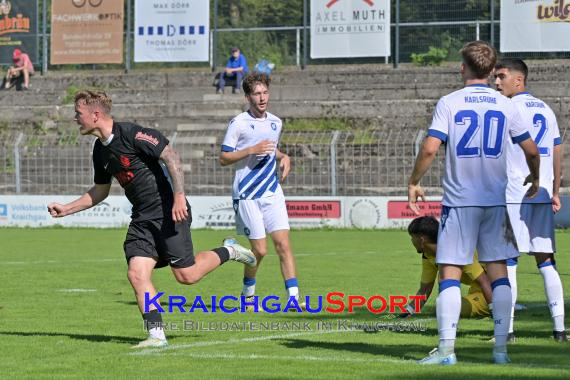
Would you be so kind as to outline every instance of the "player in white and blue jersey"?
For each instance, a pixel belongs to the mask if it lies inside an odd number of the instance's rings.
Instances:
[[[269,96],[269,77],[263,74],[254,73],[246,76],[243,82],[243,90],[249,105],[249,110],[238,115],[230,122],[223,142],[220,162],[223,166],[235,164],[236,170],[232,193],[234,209],[236,213],[237,234],[246,235],[251,244],[252,250],[258,259],[257,266],[244,271],[243,287],[242,294],[246,296],[246,301],[251,302],[255,293],[256,275],[260,262],[267,253],[266,232],[270,234],[280,261],[282,274],[288,296],[298,299],[299,293],[294,256],[290,245],[288,216],[284,196],[279,181],[286,177],[290,169],[290,158],[277,148],[282,128],[282,120],[267,111]]]
[[[526,160],[532,174],[528,197],[535,196],[539,186],[539,170],[540,160],[536,145],[521,121],[517,111],[508,99],[488,86],[488,78],[494,68],[497,56],[494,48],[486,42],[475,41],[465,45],[461,51],[462,58],[461,71],[465,87],[440,99],[434,112],[432,123],[417,159],[408,184],[408,198],[411,209],[419,214],[416,201],[425,197],[419,183],[435,157],[441,144],[446,144],[443,206],[438,238],[436,261],[439,266],[439,295],[437,299],[437,317],[440,340],[438,348],[418,363],[449,365],[457,363],[454,349],[457,326],[461,307],[460,280],[463,266],[473,263],[473,253],[477,250],[480,262],[485,262],[492,289],[495,346],[493,350],[493,361],[498,364],[509,363],[506,346],[511,305],[511,293],[505,260],[518,256],[506,210],[505,190],[507,185],[506,148],[509,139],[520,145],[526,156]]]
[[[522,186],[529,173],[528,168],[523,164],[524,154],[518,146],[509,143],[507,151],[508,184],[506,194],[507,208],[515,235],[519,251],[531,254],[535,257],[536,263],[543,278],[544,287],[553,322],[553,336],[556,341],[568,341],[564,321],[565,316],[563,290],[560,277],[555,265],[554,255],[555,251],[554,213],[560,210],[561,206],[559,192],[561,177],[561,139],[556,117],[548,105],[525,90],[528,73],[528,66],[521,59],[503,59],[495,67],[495,83],[498,91],[510,98],[520,114],[522,120],[527,126],[538,147],[540,155],[540,187],[537,196],[531,199],[525,196],[528,186]],[[514,340],[514,306],[517,295],[514,287],[509,334],[509,340]],[[509,281],[516,285],[516,261],[509,265]]]

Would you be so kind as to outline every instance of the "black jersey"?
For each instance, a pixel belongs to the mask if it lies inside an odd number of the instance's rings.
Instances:
[[[156,130],[142,127],[136,124],[124,122],[113,122],[113,137],[110,143],[105,147],[99,139],[95,142],[93,153],[94,175],[94,184],[109,184],[113,175],[124,189],[126,196],[133,205],[132,214],[132,220],[137,221],[164,218],[172,219],[171,213],[173,204],[173,190],[159,161],[160,155],[169,142],[167,138]]]

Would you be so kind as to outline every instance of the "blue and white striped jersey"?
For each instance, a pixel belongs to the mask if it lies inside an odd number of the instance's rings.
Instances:
[[[512,101],[519,111],[522,120],[529,130],[538,147],[540,155],[540,188],[537,196],[531,199],[524,197],[530,185],[522,186],[529,172],[524,153],[518,145],[509,144],[507,152],[508,183],[506,195],[508,203],[551,203],[554,177],[553,166],[553,150],[555,145],[561,144],[560,134],[556,118],[551,108],[545,103],[527,92],[523,92],[512,97]]]
[[[250,155],[244,159],[237,162],[232,194],[233,199],[256,199],[271,196],[280,188],[275,151],[270,154],[262,156]],[[267,111],[264,119],[258,119],[248,112],[243,112],[230,121],[227,131],[222,144],[222,151],[227,152],[239,151],[255,145],[264,140],[274,141],[277,146],[282,128],[282,120]]]

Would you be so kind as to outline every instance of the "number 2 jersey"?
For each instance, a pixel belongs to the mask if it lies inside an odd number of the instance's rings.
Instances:
[[[517,144],[509,144],[507,151],[507,164],[508,182],[506,196],[507,203],[551,203],[554,177],[553,166],[553,156],[554,146],[561,144],[561,140],[556,117],[550,107],[541,100],[525,91],[514,96],[511,100],[520,113],[522,121],[527,127],[539,150],[540,158],[540,188],[537,196],[531,199],[524,197],[530,185],[523,186],[524,181],[529,174],[529,170],[526,164],[524,152]]]
[[[232,194],[233,199],[257,199],[271,196],[282,191],[279,184],[275,151],[270,154],[261,156],[251,155],[237,162]],[[266,111],[266,118],[258,119],[248,112],[243,112],[230,121],[228,128],[221,147],[223,152],[231,152],[246,149],[255,145],[264,140],[271,140],[277,145],[282,128],[282,121],[276,116]]]
[[[446,171],[443,180],[444,194],[442,204],[451,207],[482,206],[504,206],[506,202],[505,192],[507,185],[506,151],[509,138],[514,143],[519,143],[531,137],[510,99],[484,84],[476,84],[467,86],[443,97],[439,101],[434,112],[432,123],[428,131],[428,136],[436,137],[443,141],[446,147],[445,162]]]

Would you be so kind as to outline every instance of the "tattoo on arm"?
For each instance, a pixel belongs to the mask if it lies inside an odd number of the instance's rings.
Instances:
[[[165,164],[171,177],[174,193],[184,193],[184,176],[181,162],[180,158],[178,154],[174,149],[167,145],[163,151],[160,157]]]

